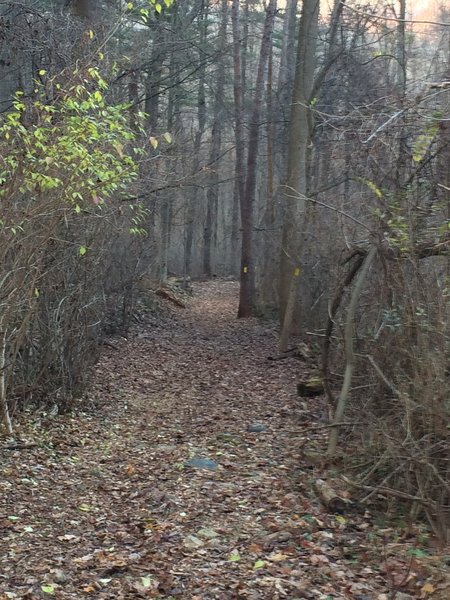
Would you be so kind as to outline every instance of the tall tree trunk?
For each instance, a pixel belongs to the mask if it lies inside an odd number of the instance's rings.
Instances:
[[[243,201],[245,184],[245,164],[243,116],[243,96],[241,62],[241,38],[239,8],[239,0],[232,0],[231,15],[233,43],[233,79],[234,113],[235,149],[235,182],[233,198],[232,227],[232,248],[234,243],[234,250],[238,245],[238,210]]]
[[[286,163],[288,140],[288,122],[293,90],[295,71],[295,62],[296,40],[297,34],[296,21],[298,0],[287,0],[283,25],[281,54],[276,93],[278,101],[280,116],[277,135],[277,160],[279,175],[282,181],[286,181]]]
[[[217,86],[215,94],[213,109],[213,119],[210,148],[208,163],[211,174],[208,188],[206,193],[207,205],[206,218],[204,236],[203,271],[206,276],[212,276],[212,249],[214,237],[214,224],[217,224],[217,209],[219,193],[219,159],[222,137],[223,119],[223,102],[225,82],[225,69],[224,58],[226,43],[226,39],[228,12],[228,5],[227,0],[222,0],[221,9],[221,23],[219,33],[218,46],[219,50],[217,64]]]
[[[267,173],[266,202],[263,220],[263,248],[260,299],[261,304],[265,307],[276,307],[276,289],[274,285],[274,274],[276,265],[275,248],[275,224],[276,220],[275,211],[274,170],[274,140],[275,136],[273,94],[273,53],[271,50],[269,58],[266,93],[267,123],[266,129],[267,143]]]
[[[300,259],[304,238],[305,219],[306,207],[305,200],[308,188],[308,154],[312,130],[310,103],[314,82],[314,72],[316,61],[316,51],[319,11],[319,0],[303,0],[303,7],[300,20],[296,64],[295,82],[291,110],[288,149],[287,179],[284,187],[285,209],[282,237],[282,246],[280,266],[280,313],[282,325],[280,340],[280,351],[286,351],[291,330],[297,296],[300,271]]]
[[[267,6],[256,79],[251,118],[249,128],[249,137],[245,188],[241,203],[242,240],[241,255],[240,293],[238,313],[238,318],[245,318],[252,315],[255,303],[255,281],[253,247],[253,207],[256,189],[256,173],[261,111],[263,100],[264,76],[270,51],[276,8],[276,0],[270,0]]]
[[[166,53],[166,48],[164,31],[162,23],[158,23],[153,34],[153,39],[150,63],[150,69],[147,74],[147,79],[145,89],[146,96],[145,103],[145,111],[147,115],[150,131],[154,134],[158,124],[160,96],[161,90],[163,64]]]
[[[206,124],[206,105],[205,88],[206,66],[203,61],[202,52],[206,40],[207,28],[207,16],[205,12],[200,23],[200,34],[201,46],[199,50],[198,59],[201,65],[198,84],[197,107],[197,112],[198,128],[195,135],[191,170],[195,178],[200,166],[201,146]],[[184,254],[184,272],[185,276],[191,275],[192,251],[194,233],[196,209],[199,201],[197,188],[194,186],[187,200],[187,212],[185,227]]]

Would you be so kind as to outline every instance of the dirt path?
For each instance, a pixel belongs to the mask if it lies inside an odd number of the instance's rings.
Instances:
[[[96,407],[75,418],[60,416],[35,424],[38,448],[2,451],[1,510],[0,599],[21,598],[102,599],[161,598],[206,599],[349,598],[360,600],[386,597],[386,577],[369,565],[378,563],[378,549],[367,538],[367,522],[324,513],[310,490],[315,470],[301,458],[302,428],[320,417],[313,401],[303,405],[294,394],[300,363],[290,360],[271,362],[266,360],[276,346],[275,332],[254,320],[236,321],[236,285],[227,281],[196,285],[195,296],[186,310],[171,308],[169,317],[143,326],[129,342],[122,341],[118,350],[108,348],[97,370],[96,382],[91,395]],[[194,456],[216,461],[216,470],[189,468],[184,463]],[[251,434],[246,428],[257,421],[268,430]]]

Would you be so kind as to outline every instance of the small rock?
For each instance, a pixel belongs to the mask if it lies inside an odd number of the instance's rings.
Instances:
[[[291,539],[292,537],[292,533],[288,531],[278,531],[273,533],[266,536],[265,539],[266,542],[285,542]]]
[[[267,431],[267,426],[261,423],[252,423],[254,424],[250,424],[247,428],[247,431],[253,433],[259,433]]]
[[[204,458],[196,457],[198,458],[193,458],[189,460],[185,463],[185,466],[194,468],[210,470],[216,470],[218,466],[216,462],[208,458]]]
[[[234,438],[232,433],[228,432],[222,432],[217,434],[216,439],[220,441],[227,442],[235,442]]]
[[[59,570],[54,572],[53,577],[54,582],[58,584],[64,584],[68,581],[68,577],[67,576],[63,571]]]
[[[197,533],[198,536],[203,538],[212,539],[218,537],[218,533],[214,530],[210,528],[201,528]]]
[[[184,546],[188,548],[200,548],[200,547],[204,546],[204,542],[197,537],[193,535],[190,535],[185,538],[184,542]]]

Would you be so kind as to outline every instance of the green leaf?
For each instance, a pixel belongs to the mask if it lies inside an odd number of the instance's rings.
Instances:
[[[160,3],[156,3],[155,5],[155,9],[158,14],[160,14],[162,10],[162,7]]]
[[[11,515],[12,516],[8,516],[8,520],[12,521],[16,521],[20,519],[20,517]]]
[[[79,248],[79,252],[80,256],[84,256],[86,254],[87,250],[88,249],[84,246],[82,246]],[[81,511],[81,508],[80,509]]]
[[[40,76],[44,76],[46,74],[46,70],[42,69],[38,71],[38,73]]]
[[[80,511],[85,512],[90,512],[92,509],[92,507],[84,503],[78,507]],[[81,251],[81,248],[80,249]]]
[[[257,570],[265,566],[266,562],[263,560],[258,560],[254,562],[253,569]]]
[[[25,532],[29,533],[34,531],[33,527],[31,526],[25,526],[24,529]]]
[[[163,137],[168,144],[171,144],[173,140],[173,139],[170,133],[169,132],[165,132],[163,135]]]
[[[55,593],[55,589],[53,585],[49,584],[51,585],[42,585],[41,588],[42,591],[47,594],[51,594],[51,595]]]
[[[236,550],[229,555],[228,560],[230,562],[236,562],[241,560],[241,557],[238,551]]]
[[[152,584],[152,579],[149,577],[141,577],[141,583],[144,588],[150,588]]]
[[[74,207],[76,208],[74,209],[77,214],[79,214],[81,211],[81,209],[79,205],[78,204]]]

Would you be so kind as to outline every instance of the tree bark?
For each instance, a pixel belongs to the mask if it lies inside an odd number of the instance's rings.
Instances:
[[[270,51],[276,8],[276,0],[270,0],[267,6],[263,35],[261,43],[251,118],[249,129],[249,136],[245,187],[244,194],[241,200],[241,212],[242,234],[240,290],[238,318],[249,318],[253,313],[255,302],[255,280],[253,246],[253,210],[256,188],[256,173],[260,123],[263,98],[264,76]]]
[[[233,198],[232,227],[232,259],[235,259],[235,252],[238,245],[238,212],[243,200],[245,183],[244,142],[243,103],[242,73],[241,68],[241,40],[239,6],[239,0],[233,0],[231,10],[231,14],[233,45],[233,84],[234,106],[235,153],[235,182]]]
[[[284,187],[285,205],[285,214],[282,235],[282,248],[280,266],[280,314],[282,326],[280,338],[280,352],[286,352],[288,345],[288,341],[291,330],[297,296],[300,271],[300,259],[305,233],[300,231],[301,226],[305,227],[306,198],[308,187],[308,154],[312,131],[310,103],[313,88],[319,13],[319,0],[304,0],[302,14],[300,20],[294,89],[291,109],[288,148],[287,180]]]
[[[212,266],[213,227],[217,222],[217,209],[219,194],[219,159],[221,147],[223,123],[224,119],[223,110],[223,102],[225,83],[225,67],[224,60],[226,41],[228,10],[227,0],[222,0],[221,9],[221,21],[218,44],[219,51],[217,63],[217,86],[215,94],[213,109],[213,121],[211,135],[210,149],[208,163],[210,165],[211,173],[209,184],[206,195],[207,203],[206,220],[204,236],[203,270],[205,275],[210,277],[213,271]]]

